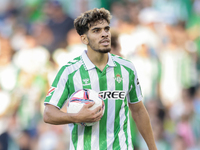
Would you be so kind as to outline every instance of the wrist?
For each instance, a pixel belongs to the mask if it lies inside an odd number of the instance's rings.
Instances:
[[[71,121],[73,123],[79,123],[81,121],[79,121],[77,113],[68,113]]]

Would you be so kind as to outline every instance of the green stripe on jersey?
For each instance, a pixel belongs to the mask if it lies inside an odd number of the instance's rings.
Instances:
[[[129,85],[129,90],[132,86],[132,88],[129,92],[130,100],[131,103],[136,102],[138,101],[137,92],[136,94],[136,89],[134,81],[135,79],[134,71],[133,71],[129,68],[125,66],[124,67],[129,73],[129,82],[130,80]]]
[[[127,108],[126,110],[125,108],[125,113],[126,119],[125,117],[123,129],[125,134],[127,147],[128,147],[128,121],[129,117],[128,114],[129,108]],[[128,103],[126,99],[124,101],[126,107],[128,107]]]
[[[107,123],[107,107],[108,103],[107,105],[108,100],[106,100],[108,99],[104,100],[105,105],[105,109],[104,114],[100,121],[99,122],[99,130],[100,134],[99,141],[99,150],[103,150],[107,149],[107,127],[106,129],[107,125],[106,127]],[[105,70],[106,66],[103,71],[103,72],[97,68],[96,70],[99,78],[99,81],[100,91],[104,91],[107,90],[107,84],[106,69]]]
[[[71,96],[75,91],[75,89],[73,79],[74,74],[78,71],[77,70],[75,71],[68,76],[68,80],[67,83],[69,87],[69,96]]]
[[[115,115],[114,130],[115,131],[114,134],[115,139],[113,143],[113,149],[121,148],[120,147],[119,140],[119,136],[118,136],[120,129],[120,113],[119,115],[123,101],[121,100],[115,100]],[[115,83],[115,90],[123,90],[123,80],[122,80],[123,78],[121,70],[121,68],[120,64],[116,63],[117,67],[114,67]]]
[[[84,150],[91,150],[91,140],[92,130],[92,126],[85,126],[84,135]]]
[[[89,76],[88,71],[86,71],[83,65],[80,67],[80,72],[83,88],[84,89],[91,89],[90,77]],[[84,135],[84,150],[91,150],[91,142],[92,130],[92,126],[85,126]]]
[[[57,87],[58,81],[59,83],[60,78],[67,66],[68,65],[64,66],[59,70],[59,71],[57,75],[52,84],[53,87]]]
[[[59,108],[62,108],[63,104],[64,104],[68,97],[68,92],[69,94],[68,90],[67,86],[68,87],[66,83],[65,86],[65,87],[59,101],[57,105]]]
[[[74,122],[74,127],[72,131],[72,135],[71,136],[72,140],[75,150],[77,150],[78,138],[78,125],[75,123]],[[72,81],[74,74],[78,71],[74,71],[73,73],[69,75],[69,78],[67,83],[69,86],[70,87],[69,92],[69,96],[71,96],[75,91],[74,83],[73,80]]]
[[[83,89],[91,89],[91,84],[89,75],[88,71],[86,71],[83,65],[80,67],[80,73],[83,87]]]
[[[78,124],[75,124],[74,122],[74,128],[73,128],[71,136],[72,140],[75,150],[77,150],[78,138]]]

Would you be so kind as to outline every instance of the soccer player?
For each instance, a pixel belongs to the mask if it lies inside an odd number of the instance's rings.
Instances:
[[[110,54],[111,46],[111,36],[109,23],[110,23],[111,16],[109,11],[103,8],[99,9],[95,8],[95,9],[87,11],[75,19],[74,24],[77,31],[83,43],[87,45],[87,50],[85,50],[81,56],[74,59],[61,68],[52,84],[52,86],[47,95],[45,100],[44,121],[47,123],[59,125],[60,124],[69,124],[70,132],[70,150],[133,150],[133,146],[131,141],[131,137],[129,119],[129,113],[128,108],[130,108],[133,118],[140,132],[147,144],[149,150],[157,150],[154,139],[148,114],[143,104],[141,90],[136,71],[132,63],[115,55]],[[76,114],[65,113],[60,110],[70,95],[80,89],[92,89],[98,92],[104,100],[105,106],[105,111],[103,116],[103,110],[99,107],[93,110],[88,109],[94,104],[87,104]],[[76,123],[87,122],[95,122],[98,121],[94,126],[82,126]]]

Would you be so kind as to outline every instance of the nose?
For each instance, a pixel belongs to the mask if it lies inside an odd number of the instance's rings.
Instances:
[[[102,32],[102,37],[108,37],[109,33],[110,32],[106,32],[104,29]]]

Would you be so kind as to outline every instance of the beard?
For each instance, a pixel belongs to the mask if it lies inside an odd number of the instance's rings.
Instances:
[[[107,53],[111,51],[111,47],[102,48],[98,48],[98,46],[96,46],[93,44],[91,44],[95,42],[93,42],[88,38],[89,43],[88,44],[91,48],[92,49],[97,52],[102,53]]]
[[[111,48],[107,48],[105,49],[92,49],[95,51],[101,53],[107,53],[111,51]]]

